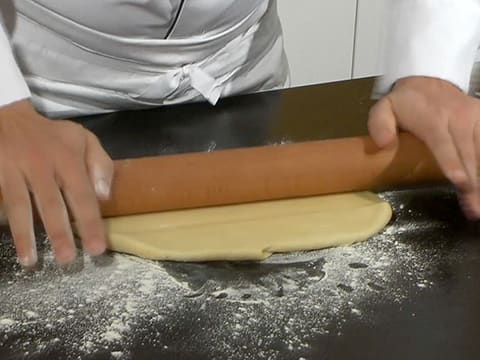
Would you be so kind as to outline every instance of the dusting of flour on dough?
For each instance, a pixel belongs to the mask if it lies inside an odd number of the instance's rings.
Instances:
[[[430,275],[431,268],[442,255],[440,251],[418,246],[413,241],[400,241],[399,237],[417,232],[424,224],[413,225],[396,221],[381,234],[366,242],[349,247],[342,247],[310,252],[275,255],[261,263],[182,264],[144,260],[120,254],[111,254],[96,260],[82,254],[73,268],[66,272],[57,268],[46,240],[42,240],[39,253],[43,255],[43,263],[39,271],[31,273],[23,272],[14,260],[14,251],[7,237],[0,241],[0,262],[7,271],[0,274],[0,347],[9,348],[27,357],[47,353],[53,349],[72,359],[92,354],[105,354],[114,359],[129,359],[133,348],[140,346],[154,347],[160,353],[171,354],[181,350],[209,354],[211,358],[227,358],[242,353],[247,358],[269,359],[279,357],[278,340],[284,340],[282,353],[288,352],[297,358],[305,358],[315,336],[341,334],[343,324],[353,317],[366,321],[372,316],[370,305],[381,302],[401,303],[411,289],[397,287],[399,278],[406,279],[416,291],[423,291],[433,285]],[[393,204],[397,211],[409,211],[400,204]]]

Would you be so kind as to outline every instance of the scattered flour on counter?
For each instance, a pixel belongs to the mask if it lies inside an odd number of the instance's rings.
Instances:
[[[429,275],[442,254],[440,250],[417,246],[415,242],[399,241],[399,236],[412,236],[428,224],[405,224],[397,221],[381,234],[364,243],[348,247],[333,248],[317,251],[275,255],[261,263],[221,263],[199,264],[156,262],[119,254],[111,254],[95,260],[83,254],[71,269],[64,271],[57,268],[46,240],[42,241],[39,253],[43,254],[43,264],[37,272],[23,272],[16,263],[13,248],[7,239],[0,240],[0,262],[3,266],[0,281],[0,346],[21,351],[27,357],[45,354],[53,348],[72,359],[101,352],[115,359],[129,359],[131,349],[137,346],[150,346],[168,355],[180,351],[207,353],[213,358],[227,358],[243,352],[246,358],[275,359],[283,350],[300,359],[310,347],[314,337],[328,334],[341,335],[343,323],[352,318],[368,320],[372,304],[385,302],[401,304],[411,291],[422,291],[433,285]],[[412,286],[398,286],[400,281]]]
[[[206,152],[211,152],[215,150],[217,146],[217,145],[215,141],[211,141],[208,145],[207,150],[206,148]]]
[[[115,359],[120,359],[124,356],[123,352],[119,351],[115,351],[111,352],[112,357]]]
[[[287,145],[293,143],[293,141],[287,137],[283,137],[278,140],[273,142],[267,143],[266,145],[272,146],[276,146]]]
[[[78,268],[65,272],[56,267],[51,251],[44,252],[43,267],[39,271],[30,273],[20,270],[14,262],[7,282],[3,275],[0,285],[2,307],[0,309],[0,346],[8,345],[17,348],[23,348],[30,354],[34,354],[41,348],[53,343],[68,347],[72,356],[84,353],[88,353],[107,347],[113,343],[123,343],[136,325],[139,315],[150,311],[154,312],[161,311],[163,305],[171,302],[171,298],[179,295],[186,290],[156,264],[123,255],[106,256],[103,260],[107,263],[96,263],[86,255],[79,258]],[[29,343],[9,342],[9,334],[16,334],[20,332],[28,334]],[[155,300],[155,308],[148,309],[152,304]],[[0,261],[6,261],[4,257],[0,256]]]
[[[0,327],[9,327],[15,324],[15,321],[11,319],[7,318],[4,318],[0,319]]]

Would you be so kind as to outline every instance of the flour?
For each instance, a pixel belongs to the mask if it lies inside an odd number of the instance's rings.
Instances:
[[[211,141],[208,145],[207,149],[204,151],[208,152],[212,152],[216,149],[217,145],[215,141]]]
[[[15,321],[11,319],[7,318],[4,318],[0,319],[0,327],[9,327],[15,324]]]
[[[119,351],[115,351],[111,353],[111,354],[114,359],[120,359],[124,356],[123,352]]]
[[[180,352],[206,354],[213,359],[234,357],[241,353],[244,359],[274,359],[285,353],[291,354],[290,358],[306,358],[315,336],[330,335],[341,336],[343,324],[353,318],[367,322],[373,315],[371,307],[378,303],[401,304],[412,291],[422,292],[434,285],[430,276],[431,269],[442,255],[441,251],[419,246],[417,242],[399,240],[418,236],[419,231],[433,224],[402,222],[401,213],[408,211],[404,204],[394,204],[398,219],[381,234],[366,242],[352,246],[317,251],[275,255],[261,263],[230,263],[188,264],[150,261],[119,254],[110,254],[94,260],[82,253],[73,268],[63,271],[56,267],[47,239],[40,240],[39,253],[43,258],[41,268],[35,272],[24,272],[17,265],[9,238],[0,239],[0,261],[5,271],[0,276],[0,346],[22,352],[26,357],[44,355],[54,350],[71,359],[93,354],[106,354],[115,359],[129,359],[133,348],[155,349],[155,357]],[[411,287],[398,287],[400,278]]]

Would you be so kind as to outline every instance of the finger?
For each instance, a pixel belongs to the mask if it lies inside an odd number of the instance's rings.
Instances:
[[[79,158],[76,166],[69,166],[64,168],[64,172],[60,176],[59,180],[66,200],[75,220],[82,242],[84,248],[91,256],[97,256],[103,253],[106,249],[106,242],[105,233],[96,195],[89,178],[86,168]]]
[[[468,193],[458,193],[458,197],[459,203],[466,217],[471,220],[476,220],[480,218],[479,201],[479,196],[478,191],[473,191]]]
[[[57,262],[61,265],[66,265],[72,262],[76,256],[76,251],[71,227],[69,222],[67,210],[61,193],[57,183],[53,177],[54,176],[42,175],[50,172],[36,172],[37,176],[30,181],[31,187],[38,210],[48,236],[51,242],[52,246]]]
[[[429,136],[425,136],[421,139],[428,145],[442,171],[449,181],[458,189],[462,192],[466,192],[470,190],[471,187],[469,179],[452,138],[447,128],[440,128],[432,131],[432,132]]]
[[[0,226],[8,226],[9,222],[8,221],[8,217],[6,213],[6,210],[4,204],[0,204]]]
[[[475,165],[474,163],[475,171],[475,190],[468,193],[462,194],[460,196],[460,203],[464,212],[469,219],[473,220],[480,219],[480,188],[478,185],[478,159],[480,159],[480,123],[477,121],[473,127],[473,138],[475,157]]]
[[[114,167],[113,162],[100,143],[95,135],[87,131],[86,140],[87,140],[86,155],[86,161],[88,173],[91,182],[99,199],[106,200],[110,197],[112,180],[114,173]]]
[[[469,190],[476,188],[477,182],[476,153],[474,139],[474,123],[473,119],[467,118],[458,118],[456,119],[450,119],[448,129],[461,161],[469,179]]]
[[[32,268],[37,262],[37,252],[33,227],[33,221],[31,201],[27,186],[21,173],[13,169],[6,169],[5,176],[2,176],[1,183],[2,194],[6,213],[9,220],[9,225],[13,238],[18,258],[21,265],[26,268]]]
[[[383,97],[377,104],[373,106],[369,113],[368,128],[370,135],[377,146],[381,148],[385,147],[394,142],[397,137],[397,132],[396,119],[390,99],[387,97]]]
[[[465,188],[459,188],[459,196],[460,204],[467,217],[474,220],[480,216],[480,204],[477,192],[477,165],[474,132],[474,122],[471,118],[465,117],[461,118],[453,119],[449,120],[449,132],[452,138],[465,170],[468,177],[468,186]]]
[[[479,169],[478,169],[480,157],[480,118],[475,124],[473,129],[474,147],[476,161],[475,166],[477,173],[477,179],[476,177],[477,184],[477,188],[480,188],[479,184],[480,180],[478,176],[479,174],[478,173]]]

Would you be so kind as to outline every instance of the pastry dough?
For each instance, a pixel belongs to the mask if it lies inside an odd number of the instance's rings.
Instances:
[[[263,260],[273,253],[315,249],[350,244],[367,239],[382,229],[390,220],[392,211],[390,205],[369,192],[355,193],[273,201],[149,214],[110,218],[105,220],[111,250],[159,260],[190,261],[232,260]]]

